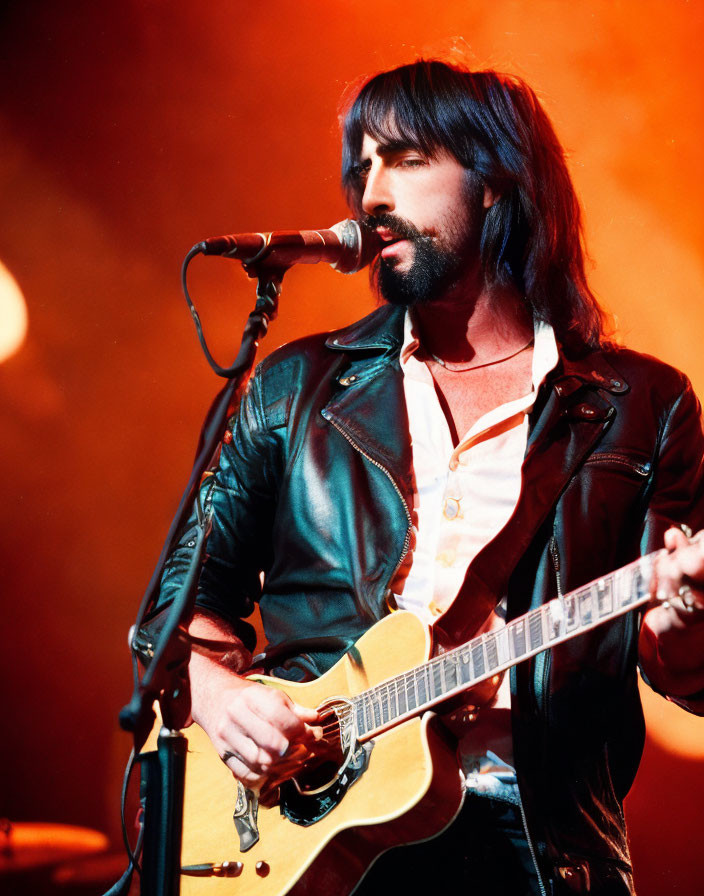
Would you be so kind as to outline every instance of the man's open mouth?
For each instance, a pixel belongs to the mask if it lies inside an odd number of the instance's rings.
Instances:
[[[406,237],[398,234],[386,227],[376,227],[376,232],[383,242],[387,244],[391,244],[397,242],[407,239]]]

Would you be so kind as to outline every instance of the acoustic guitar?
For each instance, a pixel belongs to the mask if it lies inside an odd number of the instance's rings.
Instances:
[[[251,676],[255,681],[284,690],[295,702],[322,711],[326,750],[263,804],[235,778],[218,756],[205,733],[195,725],[189,730],[182,854],[182,893],[198,896],[272,896],[352,892],[375,859],[391,847],[432,838],[446,828],[461,809],[464,791],[456,755],[456,743],[432,709],[459,700],[464,693],[522,661],[649,602],[649,580],[657,551],[562,597],[556,598],[497,629],[480,634],[466,643],[433,657],[430,631],[415,615],[401,610],[377,622],[323,677],[307,683],[293,683],[266,676]]]

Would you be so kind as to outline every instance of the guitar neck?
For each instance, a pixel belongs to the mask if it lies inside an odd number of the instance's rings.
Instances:
[[[649,585],[654,560],[661,550],[638,559],[616,571],[524,614],[497,630],[481,634],[468,642],[431,659],[425,663],[355,696],[352,700],[358,739],[363,741],[458,694],[552,646],[559,644],[643,605],[651,599]]]

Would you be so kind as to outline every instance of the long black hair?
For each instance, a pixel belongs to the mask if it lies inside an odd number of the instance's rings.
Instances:
[[[565,154],[548,117],[531,88],[519,78],[490,71],[473,72],[439,61],[421,60],[372,77],[361,89],[343,120],[342,182],[351,210],[360,215],[364,185],[359,175],[360,152],[365,132],[379,143],[401,142],[432,156],[439,148],[448,151],[473,175],[500,197],[486,213],[481,238],[481,258],[487,283],[517,288],[525,297],[535,316],[553,325],[558,339],[574,346],[595,347],[603,343],[606,317],[590,289],[585,275],[581,211],[565,161]]]

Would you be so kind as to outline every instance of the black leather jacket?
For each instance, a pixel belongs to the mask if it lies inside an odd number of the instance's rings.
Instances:
[[[252,628],[242,621],[259,601],[266,636],[273,646],[310,636],[342,638],[351,643],[386,612],[388,583],[411,544],[412,459],[399,358],[404,312],[384,306],[355,325],[327,336],[312,336],[280,348],[259,365],[222,446],[218,469],[203,484],[205,499],[215,512],[199,589],[199,605],[228,618],[252,647]],[[541,390],[531,417],[521,496],[510,522],[471,564],[466,581],[474,598],[456,603],[441,623],[454,639],[467,639],[476,611],[507,593],[509,619],[606,573],[661,545],[663,531],[673,523],[699,527],[704,510],[702,464],[704,449],[699,404],[686,377],[653,358],[617,349],[572,358],[565,353]],[[511,673],[514,755],[527,824],[533,841],[548,844],[537,857],[545,880],[565,874],[579,892],[631,893],[632,879],[621,803],[634,778],[643,747],[644,727],[637,687],[637,640],[639,620],[633,612],[519,665]],[[321,673],[337,660],[341,651],[323,649],[290,658],[276,673],[297,679]],[[161,600],[169,600],[180,580],[193,538],[188,528],[165,571]]]

